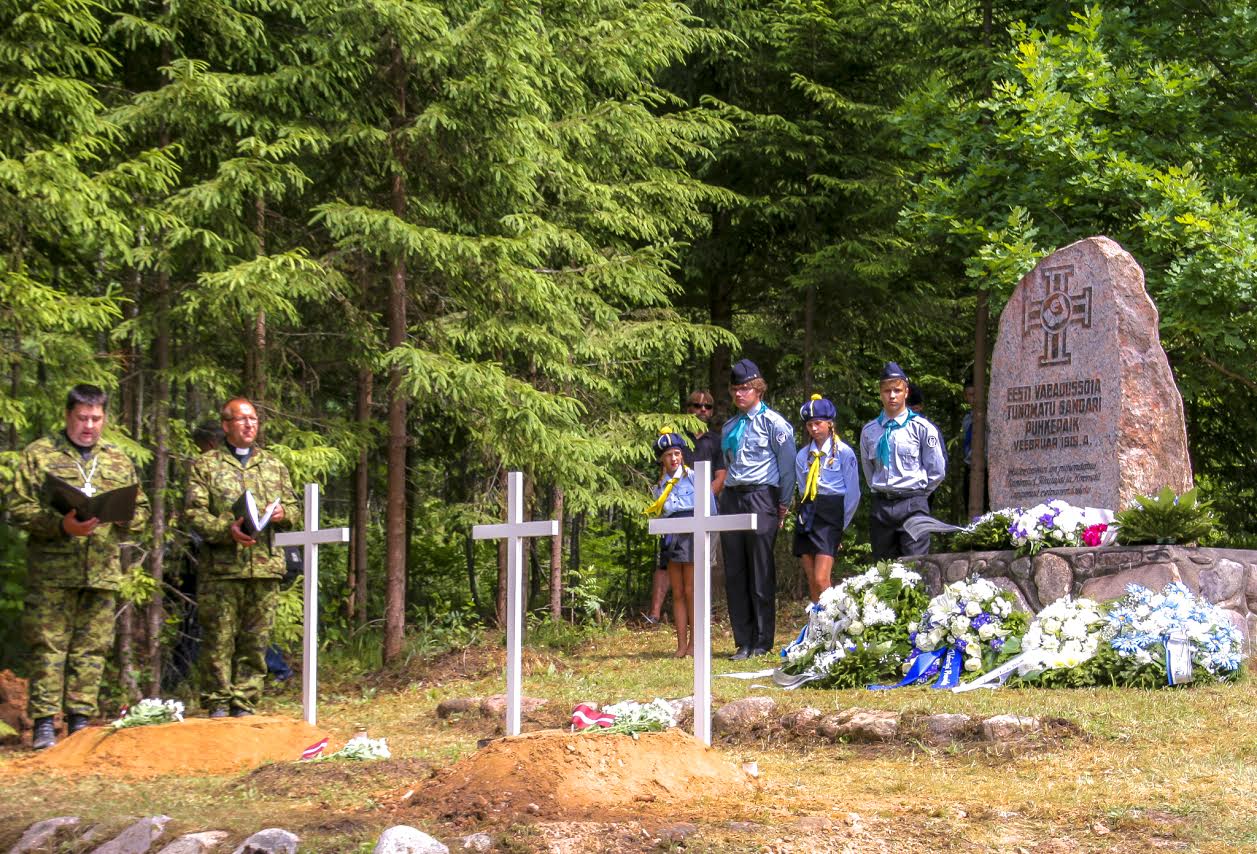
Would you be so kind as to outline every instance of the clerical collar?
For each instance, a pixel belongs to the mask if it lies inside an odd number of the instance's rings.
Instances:
[[[79,445],[69,438],[68,433],[64,429],[62,433],[67,442],[79,452],[81,457],[85,459],[90,456],[96,445],[85,446]]]
[[[246,463],[250,457],[253,451],[253,447],[242,448],[238,448],[225,440],[224,443],[227,447],[236,457],[242,465]]]

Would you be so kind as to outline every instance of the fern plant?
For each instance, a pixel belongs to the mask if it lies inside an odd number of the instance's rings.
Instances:
[[[1194,488],[1178,496],[1169,487],[1165,487],[1155,497],[1137,496],[1132,505],[1117,513],[1115,519],[1118,526],[1117,540],[1124,545],[1198,543],[1215,531],[1216,521],[1208,501],[1200,500]]]

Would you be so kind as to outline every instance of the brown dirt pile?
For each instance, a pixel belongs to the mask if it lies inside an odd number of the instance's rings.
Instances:
[[[257,767],[268,762],[299,760],[303,750],[325,737],[326,733],[299,720],[270,716],[253,716],[216,720],[201,718],[174,723],[115,730],[109,727],[89,727],[44,752],[0,766],[0,774],[52,773],[132,778],[147,778],[173,774],[229,774]],[[337,749],[337,745],[329,744],[326,753]]]
[[[715,750],[680,730],[642,734],[636,739],[626,735],[573,733],[550,730],[495,740],[480,750],[400,795],[399,807],[414,807],[445,821],[511,819],[527,816],[562,817],[667,811],[669,807],[706,798],[745,792],[753,788],[749,777]]]

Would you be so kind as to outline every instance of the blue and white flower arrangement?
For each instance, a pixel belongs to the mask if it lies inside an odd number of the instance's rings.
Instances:
[[[805,613],[808,620],[797,639],[782,650],[783,664],[773,677],[777,684],[791,688],[810,683],[817,687],[862,687],[891,673],[910,647],[907,622],[924,608],[927,599],[921,575],[898,562],[884,561],[856,576],[846,579],[822,593],[817,604],[809,605]]]
[[[931,599],[919,620],[909,625],[912,648],[902,667],[904,678],[895,687],[928,682],[937,678],[935,688],[955,687],[964,678],[972,678],[1020,652],[1020,638],[1027,626],[1028,615],[1016,610],[1014,596],[985,578],[973,577],[946,586],[941,594]]]
[[[1083,537],[1085,531],[1097,525],[1111,526],[1114,516],[1113,511],[1087,507],[1077,507],[1062,500],[1057,499],[1029,508],[1002,512],[1011,518],[1008,530],[1013,548],[1032,555],[1045,548],[1070,547],[1079,547],[1085,544]],[[1110,545],[1116,535],[1116,531],[1105,540],[1101,539],[1100,545]]]
[[[1101,630],[1107,620],[1099,603],[1086,598],[1074,599],[1066,596],[1050,604],[1038,613],[1022,640],[1023,662],[1018,669],[1018,675],[1024,675],[1055,669],[1076,667],[1094,657],[1103,641]]]

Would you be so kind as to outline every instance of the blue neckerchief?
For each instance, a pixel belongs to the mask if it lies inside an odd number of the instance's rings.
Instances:
[[[883,467],[889,467],[891,455],[890,448],[890,436],[896,430],[905,427],[917,416],[911,409],[906,409],[907,418],[901,423],[889,418],[884,411],[877,417],[877,423],[885,429],[879,441],[877,451],[879,460]]]
[[[727,460],[732,460],[740,446],[744,433],[752,415],[757,415],[766,408],[766,404],[762,401],[754,413],[740,413],[733,426],[723,438],[722,443],[722,451]]]

